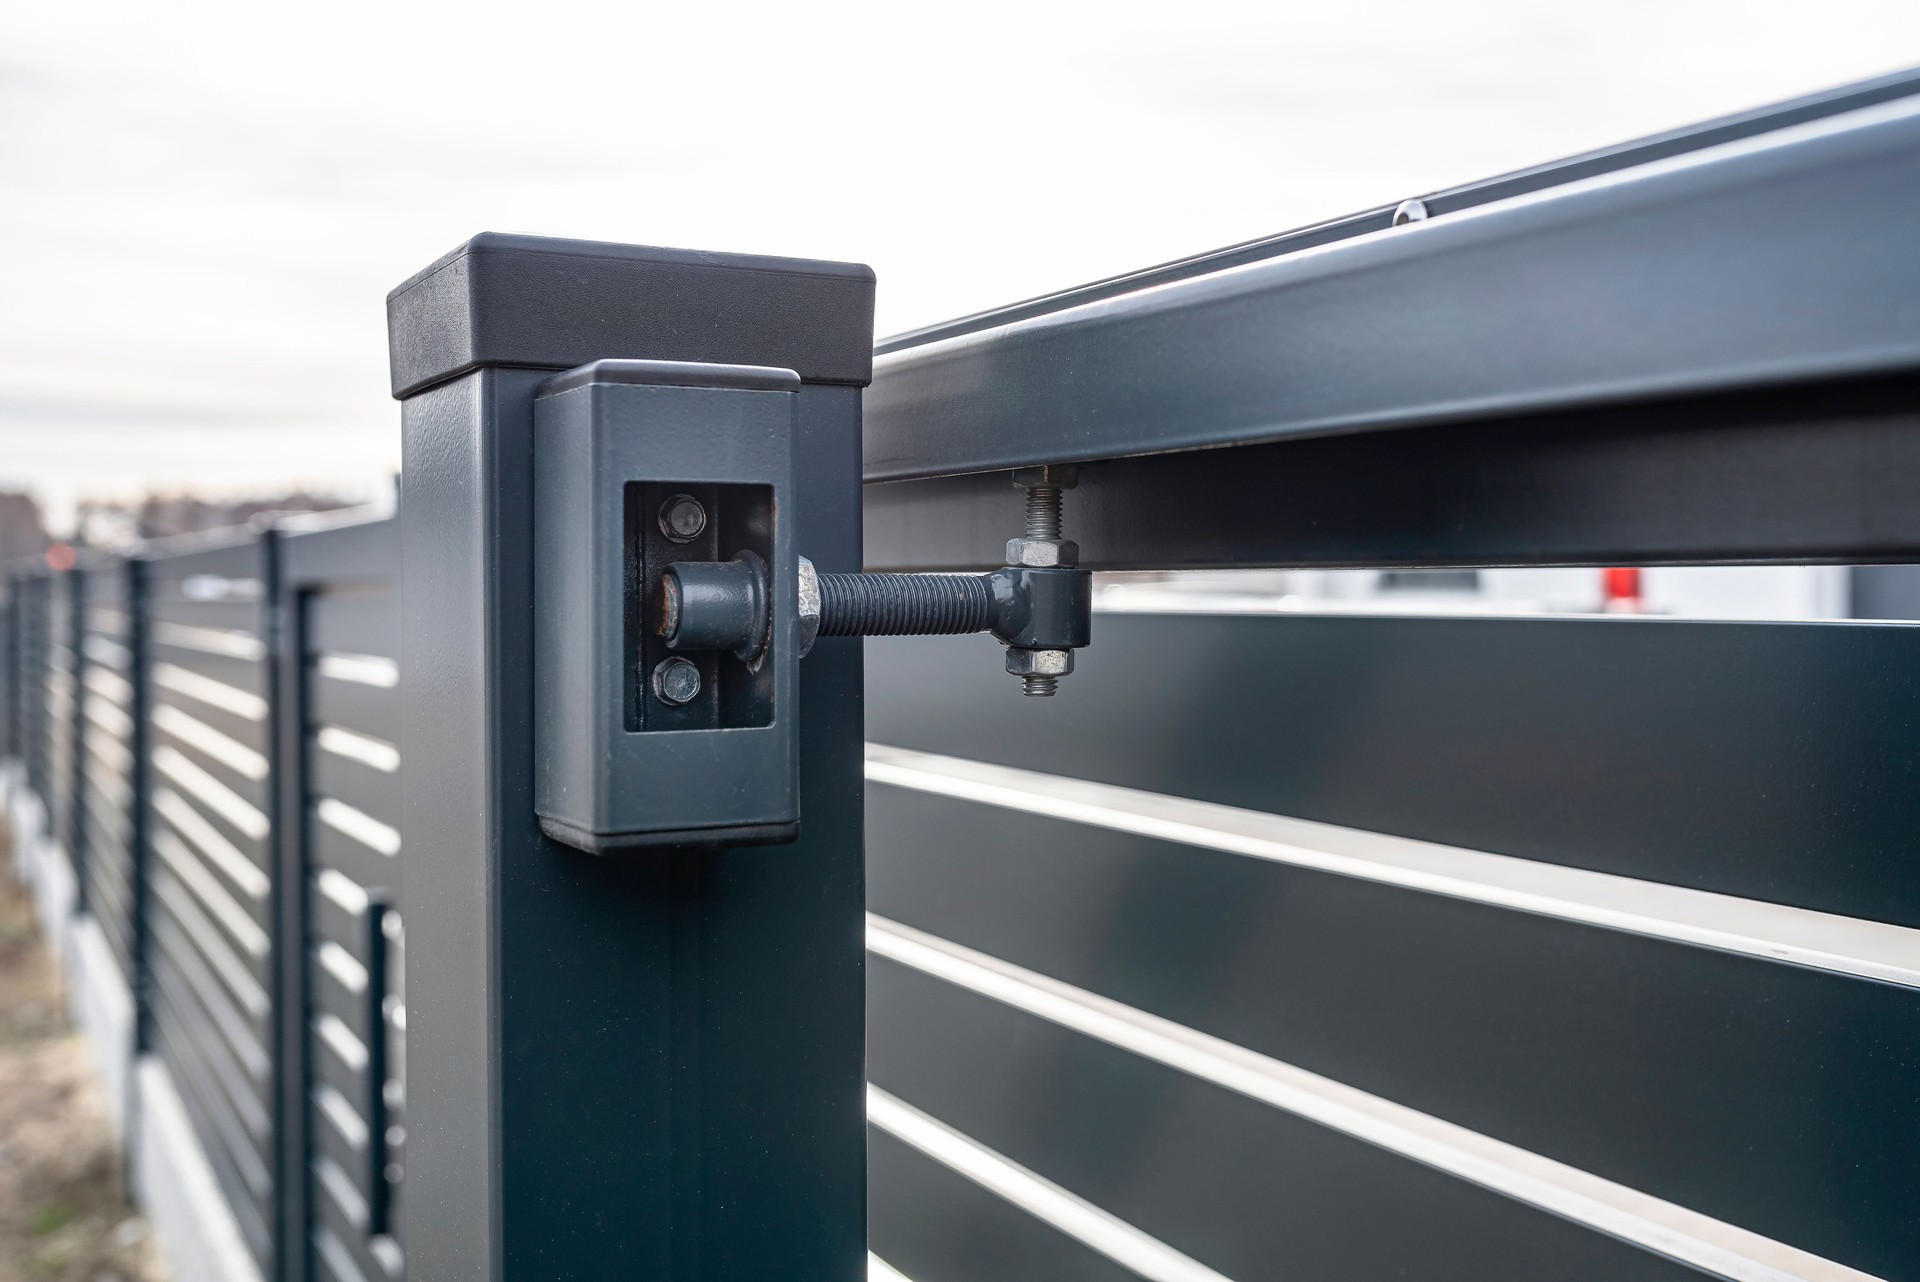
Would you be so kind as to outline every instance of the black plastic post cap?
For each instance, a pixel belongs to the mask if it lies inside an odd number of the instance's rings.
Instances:
[[[401,399],[484,366],[567,369],[608,357],[777,367],[795,370],[803,382],[864,386],[871,381],[874,274],[865,265],[482,233],[405,282],[387,297],[392,393]]]

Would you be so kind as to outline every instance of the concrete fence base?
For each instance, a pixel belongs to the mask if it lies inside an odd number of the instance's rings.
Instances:
[[[78,890],[68,856],[48,833],[44,808],[25,786],[17,763],[0,764],[0,808],[10,836],[13,875],[31,891],[44,940],[61,970],[71,1019],[88,1039],[107,1100],[111,1119],[127,1160],[132,1194],[149,1219],[172,1277],[195,1282],[261,1282],[261,1275],[222,1196],[206,1154],[195,1134],[168,1069],[156,1057],[136,1055],[136,1003],[97,923],[77,910]]]

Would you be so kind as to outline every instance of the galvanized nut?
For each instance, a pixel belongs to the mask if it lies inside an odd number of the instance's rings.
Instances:
[[[1006,546],[1007,565],[1043,568],[1070,568],[1077,565],[1079,549],[1076,542],[1064,539],[1017,537],[1009,540]]]
[[[821,595],[819,581],[815,567],[807,557],[798,557],[798,654],[803,657],[810,652],[818,636],[821,618]]]
[[[1006,671],[1010,674],[1020,676],[1063,676],[1072,673],[1074,662],[1073,651],[1058,649],[1036,650],[1008,648],[1006,652]]]
[[[689,703],[699,695],[702,685],[698,667],[688,659],[675,656],[662,661],[652,670],[651,683],[655,695],[662,702],[672,706],[682,706]]]
[[[661,506],[658,515],[658,524],[664,536],[674,543],[688,543],[698,537],[706,528],[708,521],[707,513],[702,504],[692,496],[683,493],[670,496]]]

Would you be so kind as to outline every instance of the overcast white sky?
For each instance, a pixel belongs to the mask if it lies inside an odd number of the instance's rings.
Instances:
[[[1920,62],[1917,0],[1651,0],[1278,3],[852,5],[258,3],[15,0],[0,18],[0,488],[31,485],[63,512],[76,496],[175,487],[230,493],[298,484],[371,495],[398,463],[397,409],[387,397],[383,300],[388,288],[477,230],[489,229],[866,261],[879,272],[882,333]]]

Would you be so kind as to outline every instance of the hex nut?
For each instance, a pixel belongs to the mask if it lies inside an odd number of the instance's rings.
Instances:
[[[1040,568],[1070,568],[1077,565],[1079,548],[1073,540],[1028,537],[1011,538],[1006,545],[1007,565]]]
[[[797,596],[798,618],[798,655],[802,657],[809,653],[817,639],[821,620],[821,595],[818,575],[812,562],[806,556],[798,557],[798,589]]]
[[[1006,652],[1006,671],[1010,674],[1020,676],[1036,675],[1061,676],[1072,673],[1074,664],[1073,650],[1035,650],[1008,648]]]
[[[651,678],[652,689],[659,700],[671,706],[683,706],[698,697],[702,685],[698,667],[688,659],[676,656],[666,659],[654,667]]]
[[[672,542],[684,544],[695,540],[707,527],[708,517],[704,506],[691,495],[682,493],[671,496],[662,503],[657,518],[661,533]]]

